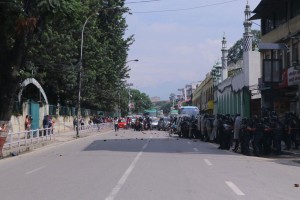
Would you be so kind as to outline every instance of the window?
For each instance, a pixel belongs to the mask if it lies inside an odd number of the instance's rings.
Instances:
[[[263,82],[271,82],[271,60],[264,60],[263,63]]]
[[[296,41],[297,42],[293,42],[292,47],[292,65],[295,66],[299,65],[299,50],[298,52],[299,42],[297,38]]]
[[[280,59],[266,59],[264,60],[263,61],[263,82],[270,83],[277,83],[281,82],[282,76],[282,60]]]
[[[282,60],[273,60],[272,63],[272,73],[273,71],[272,76],[272,82],[281,82],[281,63],[280,61]]]

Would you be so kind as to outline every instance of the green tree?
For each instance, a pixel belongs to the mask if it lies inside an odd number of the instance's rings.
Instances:
[[[230,49],[229,47],[228,54],[228,63],[235,63],[241,59],[242,59],[243,55],[243,38],[240,38]],[[261,32],[258,30],[252,30],[253,38],[253,40],[252,47],[254,51],[257,47],[261,39]]]
[[[150,99],[149,96],[144,93],[140,92],[139,90],[133,89],[131,91],[131,96],[132,94],[131,100],[134,104],[134,110],[133,108],[132,112],[137,114],[139,113],[143,113],[145,109],[150,109],[152,108],[152,104]]]
[[[124,0],[101,1],[97,0],[89,0],[85,1],[75,0],[61,0],[27,1],[15,0],[0,4],[0,11],[1,27],[6,27],[0,30],[1,58],[0,56],[1,72],[1,83],[2,98],[0,99],[1,105],[6,105],[0,108],[0,119],[10,120],[12,105],[15,99],[15,95],[18,89],[18,84],[27,77],[34,77],[41,83],[50,98],[50,102],[54,103],[58,100],[55,98],[59,95],[62,103],[75,105],[76,101],[78,64],[80,48],[82,26],[87,17],[96,11],[99,11],[99,16],[91,17],[88,23],[84,34],[83,59],[84,72],[83,81],[83,105],[92,106],[99,108],[106,102],[112,100],[110,96],[106,99],[106,91],[110,91],[115,89],[116,85],[120,84],[124,78],[128,77],[128,69],[126,65],[127,52],[129,47],[133,40],[132,36],[124,39],[124,33],[127,26],[123,13],[129,9],[124,8]]]
[[[173,102],[171,101],[159,101],[161,102],[157,102],[156,105],[157,109],[159,110],[163,110],[164,115],[168,115],[170,112],[172,105],[173,107]]]
[[[0,121],[9,121],[11,117],[14,103],[21,82],[28,77],[34,77],[41,83],[49,98],[50,103],[56,103],[59,96],[62,104],[76,105],[77,95],[77,77],[82,27],[85,20],[95,11],[99,11],[99,16],[91,17],[86,27],[84,35],[83,57],[82,98],[82,105],[98,109],[113,110],[118,98],[115,91],[117,86],[123,83],[123,80],[127,78],[129,69],[126,65],[127,53],[129,46],[133,41],[133,37],[125,38],[124,33],[127,26],[123,13],[129,10],[124,6],[124,0],[84,0],[8,0],[0,3],[0,90]]]

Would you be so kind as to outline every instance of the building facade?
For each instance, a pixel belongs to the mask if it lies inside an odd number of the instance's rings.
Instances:
[[[254,114],[259,114],[260,106],[260,95],[255,92],[258,86],[258,79],[260,76],[260,55],[258,51],[253,51],[252,42],[253,34],[252,36],[251,29],[252,23],[250,20],[251,11],[249,6],[247,3],[245,11],[245,16],[244,27],[245,31],[243,35],[243,57],[242,66],[240,70],[236,70],[238,67],[233,67],[236,73],[230,73],[227,64],[227,57],[228,53],[227,46],[227,42],[225,36],[223,37],[222,44],[222,65],[221,82],[216,86],[217,94],[216,93],[217,98],[216,102],[217,104],[217,113],[222,114],[240,114],[244,117],[248,117]],[[228,74],[232,74],[229,77]]]
[[[262,97],[262,107],[268,110],[273,110],[280,114],[284,114],[286,112],[293,112],[299,115],[300,105],[300,100],[299,96],[300,92],[300,61],[299,57],[300,31],[300,1],[298,0],[273,1],[269,0],[261,0],[257,7],[252,11],[256,14],[251,19],[253,20],[260,19],[262,36],[259,47],[261,54],[261,63],[260,61],[262,75],[259,86]]]

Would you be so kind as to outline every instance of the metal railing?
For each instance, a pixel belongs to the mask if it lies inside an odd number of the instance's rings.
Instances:
[[[55,140],[55,137],[63,136],[65,134],[63,133],[57,133],[52,127],[50,128],[46,128],[27,131],[15,132],[16,133],[10,132],[8,133],[7,137],[6,142],[4,145],[3,149],[6,149],[19,148],[23,146],[28,146],[41,143],[47,141]],[[95,132],[105,129],[109,129],[113,128],[112,123],[102,123],[100,124],[96,124],[79,126],[79,134]],[[75,128],[74,132],[76,130],[76,126]],[[74,135],[75,137],[75,132]]]
[[[16,133],[10,132],[8,133],[6,142],[4,145],[3,149],[10,149],[16,147],[27,146],[40,143],[44,141],[49,141],[53,140],[55,136],[53,128],[45,128],[43,129],[39,129],[27,131],[17,132]]]
[[[106,128],[112,128],[112,123],[101,123],[99,124],[83,125],[79,125],[79,134],[82,133],[87,133],[92,132],[99,131]],[[75,125],[75,131],[77,127]]]

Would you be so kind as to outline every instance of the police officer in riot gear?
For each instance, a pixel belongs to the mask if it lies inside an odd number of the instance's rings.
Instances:
[[[222,144],[223,149],[229,150],[231,145],[231,140],[233,132],[233,121],[231,117],[229,116],[231,115],[227,115],[226,114],[225,119],[223,123],[223,146]]]
[[[265,117],[261,120],[263,120],[264,128],[262,142],[263,149],[263,153],[264,155],[268,155],[271,154],[272,139],[272,132],[270,120],[268,117]]]
[[[247,118],[243,118],[241,124],[240,128],[240,132],[239,136],[241,145],[241,153],[245,155],[250,155],[249,145],[250,141],[250,131],[248,130],[249,128],[249,120]]]
[[[253,117],[253,122],[252,135],[253,133],[252,140],[253,152],[255,156],[261,156],[262,152],[263,144],[262,140],[263,138],[264,126],[261,120],[260,121],[256,115],[254,116]]]
[[[272,133],[273,137],[273,147],[275,151],[274,153],[278,155],[281,154],[281,142],[284,134],[285,128],[285,127],[281,120],[280,121],[277,115],[273,115],[271,118],[271,128],[273,129]]]

